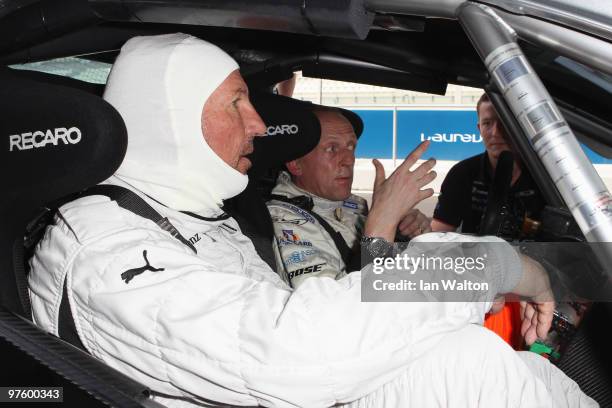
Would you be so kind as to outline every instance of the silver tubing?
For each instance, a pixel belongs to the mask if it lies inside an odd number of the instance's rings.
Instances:
[[[557,25],[551,23],[526,16],[520,16],[500,11],[496,11],[502,18],[514,27],[521,38],[533,43],[554,50],[560,54],[580,61],[602,72],[612,75],[612,47],[610,47],[610,43],[598,38]]]
[[[532,20],[543,21],[549,21],[551,25],[571,27],[575,30],[591,34],[604,39],[612,40],[612,9],[601,4],[595,4],[600,0],[587,0],[583,1],[569,0],[549,0],[545,1],[539,0],[485,0],[484,2],[508,12],[500,14],[505,20],[507,16],[524,16]],[[511,24],[521,33],[511,20],[506,20]]]
[[[516,33],[488,6],[467,2],[458,9],[458,19],[484,62],[493,81],[501,92],[527,138],[543,164],[585,236],[589,242],[612,242],[612,196],[579,145],[575,136],[552,99],[516,42]],[[612,252],[607,258],[612,259]]]

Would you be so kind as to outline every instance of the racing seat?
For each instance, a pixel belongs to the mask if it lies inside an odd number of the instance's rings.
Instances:
[[[30,385],[38,381],[50,385],[54,384],[82,393],[78,388],[113,406],[159,406],[148,398],[147,388],[102,363],[91,356],[56,337],[43,332],[30,321],[31,316],[25,267],[24,236],[43,209],[60,199],[94,185],[108,178],[121,165],[127,146],[127,132],[122,119],[113,107],[89,91],[78,90],[76,86],[48,82],[44,73],[34,81],[35,74],[22,75],[9,69],[0,69],[0,110],[4,118],[0,123],[0,133],[4,141],[0,154],[1,171],[0,180],[4,196],[0,204],[0,351],[3,361],[11,369],[2,375],[11,375],[3,383]]]
[[[96,184],[109,177],[121,163],[127,147],[127,134],[121,117],[111,106],[98,97],[66,87],[22,78],[20,74],[7,69],[0,73],[0,108],[3,113],[0,129],[5,142],[0,157],[3,169],[0,182],[4,189],[4,199],[0,206],[1,237],[0,242],[1,257],[0,292],[1,304],[29,318],[29,304],[24,285],[22,267],[24,263],[23,240],[26,225],[35,218],[41,207],[70,194]]]

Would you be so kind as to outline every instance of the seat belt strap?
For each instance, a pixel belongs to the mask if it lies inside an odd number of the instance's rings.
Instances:
[[[81,341],[78,335],[75,324],[74,317],[71,312],[67,290],[67,278],[66,276],[63,286],[63,291],[59,309],[58,324],[58,337],[68,342],[74,346],[85,351],[87,350]]]
[[[149,204],[137,194],[126,188],[114,185],[98,185],[89,188],[78,196],[81,197],[96,195],[103,195],[109,197],[111,200],[116,201],[119,206],[155,223],[162,229],[170,233],[175,238],[185,245],[189,247],[193,252],[197,254],[197,250],[191,242],[183,237],[180,233],[168,219],[160,214]]]

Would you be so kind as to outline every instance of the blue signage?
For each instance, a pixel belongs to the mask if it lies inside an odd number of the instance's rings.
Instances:
[[[358,142],[356,152],[356,157],[361,158],[367,158],[392,159],[393,133],[393,110],[354,110],[360,116],[364,123],[364,130]]]
[[[483,152],[484,147],[480,133],[477,127],[477,115],[475,110],[397,110],[397,158],[402,159],[422,141],[430,140],[430,146],[424,158],[434,157],[438,160],[459,161]],[[368,110],[362,109],[354,111],[364,120],[364,131],[357,146],[356,157],[365,158],[393,159],[393,110]],[[608,159],[599,155],[584,145],[582,147],[593,164],[612,164],[612,159]]]
[[[421,141],[430,140],[430,146],[425,155],[427,158],[432,157],[442,160],[458,161],[475,155],[484,151],[481,135],[477,127],[477,116],[475,111],[461,111],[413,110],[397,111],[397,158],[405,158]]]

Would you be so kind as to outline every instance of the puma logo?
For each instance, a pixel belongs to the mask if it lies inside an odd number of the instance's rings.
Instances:
[[[147,258],[147,250],[143,250],[143,255],[146,265],[138,268],[129,269],[121,274],[121,278],[124,280],[126,284],[130,282],[134,277],[144,272],[144,271],[148,271],[155,272],[164,271],[165,268],[155,268],[151,266]]]

